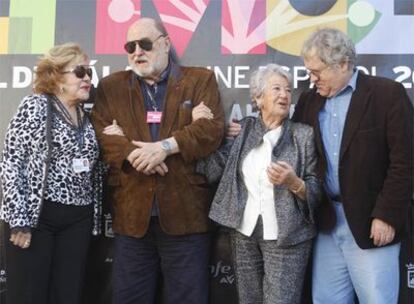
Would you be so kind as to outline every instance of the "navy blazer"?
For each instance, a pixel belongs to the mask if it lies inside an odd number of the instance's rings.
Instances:
[[[371,222],[373,218],[378,218],[392,225],[396,230],[396,236],[392,244],[400,241],[404,230],[413,193],[413,107],[403,86],[399,83],[385,78],[369,76],[359,72],[356,88],[352,96],[345,123],[340,150],[339,173],[339,181],[343,206],[349,226],[358,245],[363,249],[375,247],[370,237]],[[308,124],[314,127],[317,153],[319,157],[318,169],[320,177],[324,178],[326,171],[326,162],[319,122],[319,113],[327,100],[317,93],[315,88],[302,94],[296,106],[292,120]],[[335,223],[335,215],[326,193],[318,213],[318,224],[321,229],[331,229]]]

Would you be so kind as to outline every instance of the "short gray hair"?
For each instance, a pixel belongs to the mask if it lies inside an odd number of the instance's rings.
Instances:
[[[250,80],[250,96],[253,104],[256,105],[255,98],[261,97],[264,92],[265,87],[267,83],[267,79],[274,75],[277,75],[286,79],[290,86],[292,82],[292,75],[285,69],[281,65],[271,63],[263,67],[260,67],[252,73]]]
[[[350,38],[340,30],[332,28],[324,28],[316,31],[305,41],[301,53],[302,57],[305,58],[315,55],[324,63],[329,66],[333,66],[348,62],[349,71],[354,68],[356,63],[356,53],[354,44]]]

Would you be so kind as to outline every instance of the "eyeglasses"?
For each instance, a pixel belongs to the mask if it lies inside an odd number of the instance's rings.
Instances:
[[[130,54],[132,54],[135,52],[136,48],[136,44],[138,44],[141,49],[145,51],[150,51],[153,49],[153,45],[159,38],[164,37],[166,36],[162,34],[163,35],[159,35],[154,41],[152,41],[148,38],[144,38],[139,40],[135,40],[127,42],[124,46],[125,51]]]
[[[64,71],[63,74],[70,73],[74,73],[77,78],[82,79],[87,75],[90,77],[88,78],[92,78],[93,73],[92,68],[86,65],[77,65],[76,67],[68,71]]]
[[[330,68],[332,66],[326,65],[325,67],[319,70],[312,70],[306,69],[306,74],[310,77],[312,75],[317,78],[319,79],[324,71]]]

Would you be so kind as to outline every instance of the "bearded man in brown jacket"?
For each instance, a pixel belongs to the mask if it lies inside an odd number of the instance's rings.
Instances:
[[[195,162],[215,150],[220,144],[223,135],[224,115],[214,74],[205,68],[181,67],[171,61],[169,56],[171,45],[168,35],[161,24],[149,18],[142,18],[129,27],[125,47],[132,70],[117,72],[101,80],[97,89],[96,101],[92,113],[92,118],[105,160],[110,166],[109,183],[113,188],[113,227],[115,234],[115,249],[113,271],[113,303],[153,303],[156,291],[157,275],[161,269],[164,280],[164,303],[208,303],[209,222],[208,213],[212,197],[204,177],[195,173]],[[203,118],[192,122],[192,109],[203,102],[207,107]],[[123,129],[119,135],[107,135],[111,129]],[[119,127],[113,124],[114,120]]]

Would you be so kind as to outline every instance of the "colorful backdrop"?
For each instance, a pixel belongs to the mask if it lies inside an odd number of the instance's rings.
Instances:
[[[204,66],[214,71],[219,84],[227,119],[241,118],[247,115],[256,115],[251,106],[248,96],[248,81],[251,71],[270,62],[277,62],[290,70],[294,77],[294,101],[301,91],[309,87],[309,80],[299,54],[304,39],[318,27],[329,26],[339,28],[348,34],[355,42],[358,54],[358,68],[369,74],[384,76],[400,82],[404,85],[411,99],[414,100],[414,0],[183,0],[0,0],[0,148],[2,148],[7,125],[23,96],[30,93],[33,74],[38,56],[54,45],[70,41],[79,42],[89,54],[95,71],[93,82],[96,86],[100,79],[112,72],[127,68],[127,60],[122,47],[128,25],[142,17],[155,17],[164,23],[174,46],[176,60],[185,65]],[[110,303],[110,277],[112,258],[112,240],[111,219],[108,200],[104,207],[104,230],[102,236],[94,239],[89,264],[84,303]],[[234,288],[234,279],[226,231],[219,230],[216,235],[211,266],[211,303],[237,303]],[[411,230],[410,238],[404,243],[401,258],[401,304],[414,303],[414,241]],[[0,240],[0,304],[6,291],[7,270],[4,266],[4,255]],[[414,214],[410,214],[411,228],[414,224]]]

